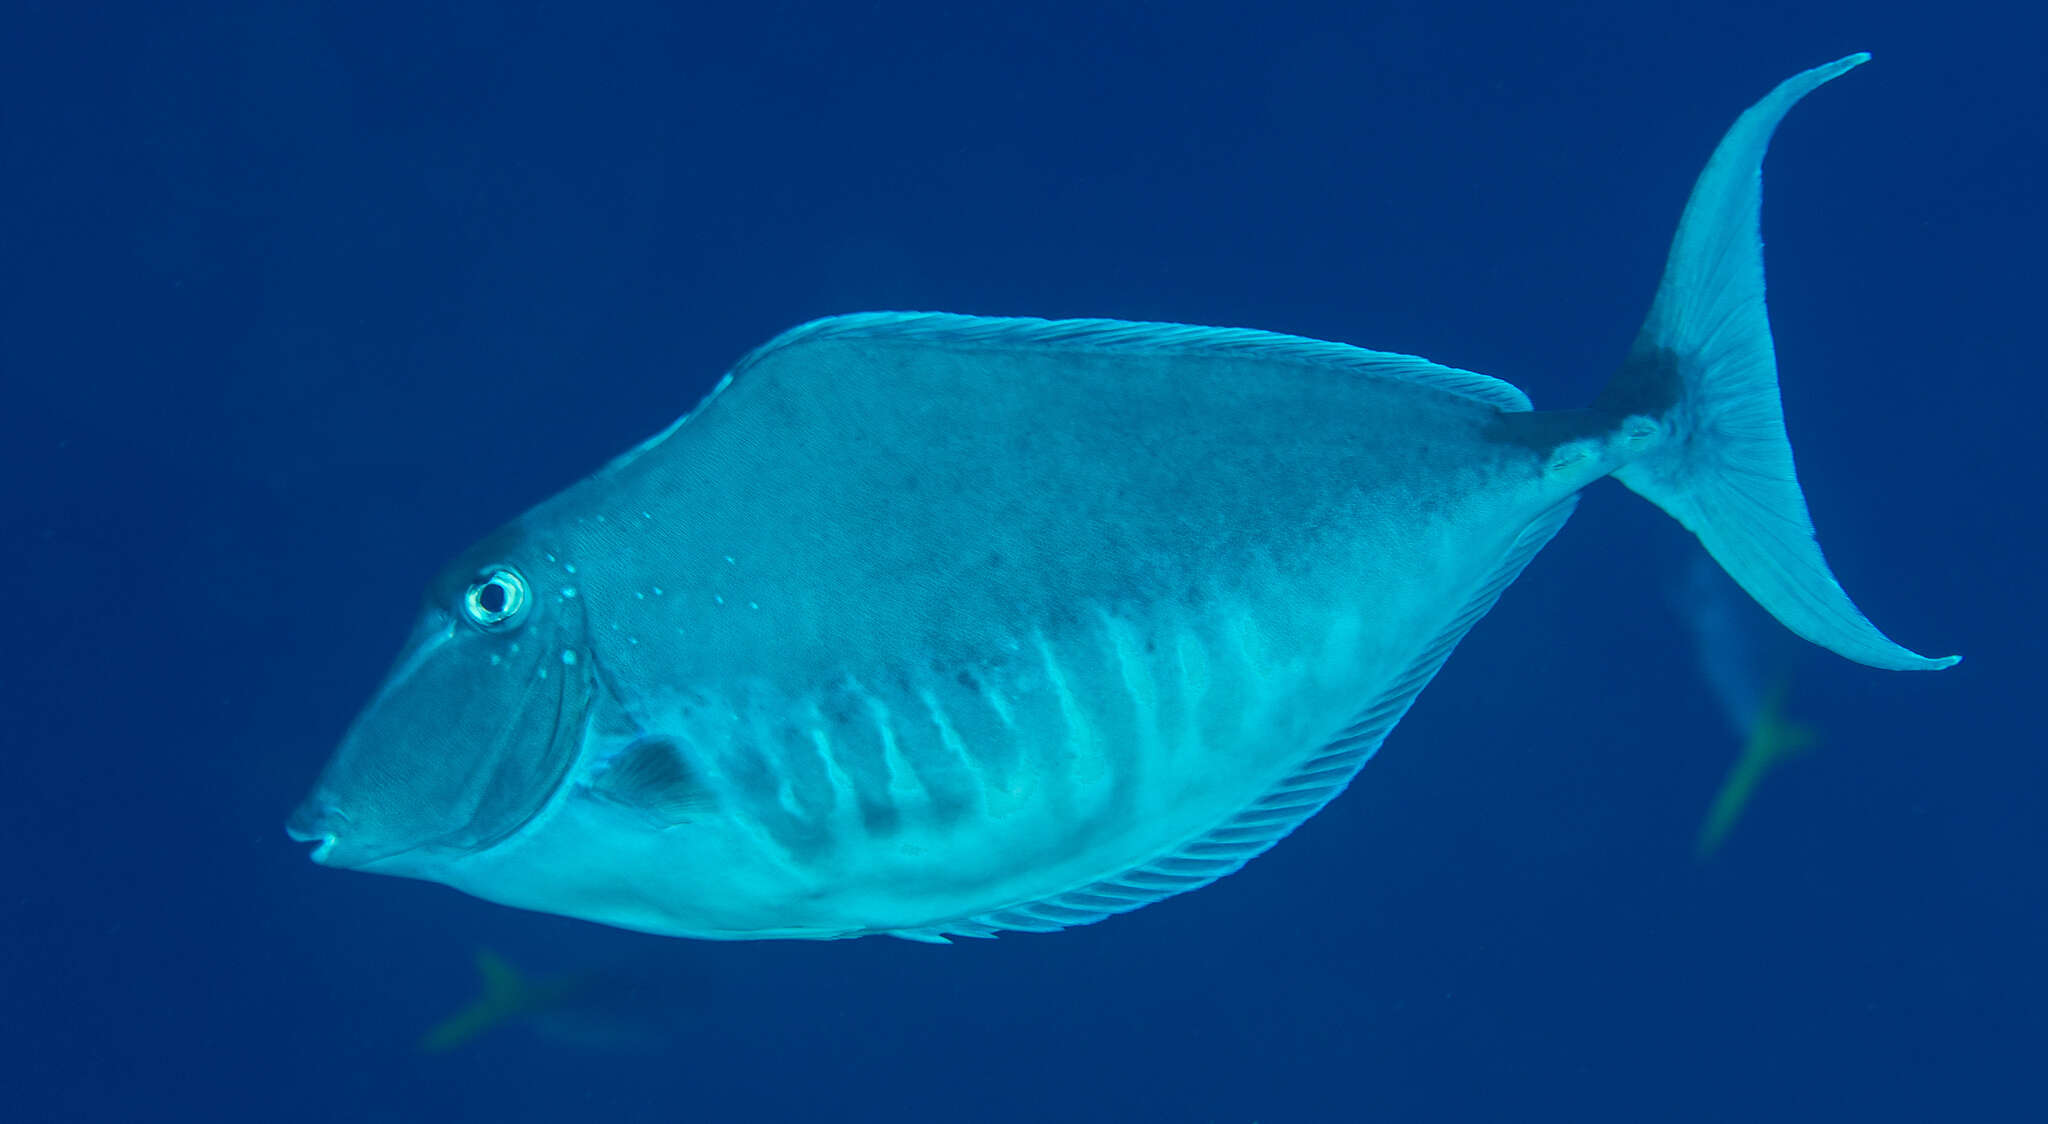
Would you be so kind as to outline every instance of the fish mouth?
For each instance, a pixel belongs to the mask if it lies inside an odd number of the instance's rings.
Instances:
[[[365,869],[415,850],[413,845],[379,845],[364,840],[365,833],[351,817],[337,806],[315,798],[300,807],[286,824],[286,834],[295,841],[314,845],[309,856],[317,865],[353,870]]]
[[[311,860],[325,866],[337,843],[337,836],[331,825],[337,820],[346,821],[347,817],[332,805],[315,805],[310,802],[297,810],[285,827],[287,835],[297,842],[316,844],[310,855]]]
[[[310,836],[290,831],[291,837],[300,842],[308,842],[317,844],[310,853],[310,859],[317,864],[325,865],[335,845],[336,839],[332,834],[317,836]]]

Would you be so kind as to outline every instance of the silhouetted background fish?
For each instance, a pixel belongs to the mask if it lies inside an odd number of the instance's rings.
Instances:
[[[551,1046],[594,1053],[652,1055],[689,1046],[689,1033],[701,1029],[698,1008],[704,987],[671,958],[644,957],[556,973],[530,973],[490,948],[476,950],[477,994],[427,1029],[416,1043],[422,1053],[437,1054],[469,1047],[483,1039],[512,1032],[526,1033]]]
[[[1818,737],[1813,726],[1790,718],[1787,708],[1793,680],[1794,655],[1783,633],[1771,629],[1770,622],[1709,559],[1695,556],[1689,563],[1675,600],[1693,636],[1702,678],[1727,722],[1738,751],[1711,801],[1696,834],[1695,854],[1703,859],[1714,854],[1732,831],[1764,778],[1788,759],[1813,747]]]

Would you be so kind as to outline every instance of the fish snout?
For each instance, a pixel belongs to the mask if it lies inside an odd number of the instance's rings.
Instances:
[[[348,818],[340,809],[316,795],[300,805],[287,822],[287,834],[296,841],[317,844],[310,855],[314,862],[328,864],[338,840],[338,832],[346,825]]]

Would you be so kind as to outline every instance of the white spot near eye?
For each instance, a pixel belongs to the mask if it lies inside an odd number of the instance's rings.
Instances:
[[[721,606],[725,604],[724,598],[720,595],[714,595],[715,602]]]
[[[748,605],[751,610],[758,610],[760,607],[758,603],[750,601]]]
[[[628,637],[627,642],[631,645],[637,645],[638,643],[637,638],[632,637]]]
[[[564,587],[561,592],[561,596],[565,599],[573,599],[578,596],[578,592],[577,587]]]
[[[640,514],[643,519],[651,520],[651,514],[643,510]]]
[[[565,572],[572,575],[577,572],[576,568],[574,564],[565,564],[564,566]]]
[[[664,592],[661,587],[653,587],[652,592],[657,596],[662,596]]]
[[[724,557],[724,561],[730,564],[736,564],[735,560],[733,556],[728,555]]]
[[[502,660],[502,656],[497,653],[491,653],[489,657],[489,661],[492,666],[497,666],[501,664]]]
[[[577,653],[572,649],[564,649],[561,654],[561,660],[564,665],[573,666],[577,663]]]
[[[544,665],[538,668],[538,678],[544,679],[547,678],[548,670]]]
[[[645,592],[636,591],[635,596],[637,600],[645,600],[646,596]]]
[[[552,563],[556,562],[557,560],[556,556],[551,553],[548,553],[544,555],[547,562]]]

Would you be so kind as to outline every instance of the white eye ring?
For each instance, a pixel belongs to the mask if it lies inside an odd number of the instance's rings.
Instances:
[[[464,612],[471,622],[481,628],[496,629],[517,621],[523,614],[531,599],[530,586],[516,570],[501,567],[487,572],[466,591],[463,601]]]

